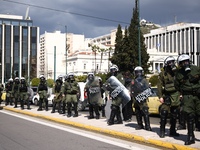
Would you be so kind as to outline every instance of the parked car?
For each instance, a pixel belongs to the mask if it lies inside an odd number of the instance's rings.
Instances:
[[[152,114],[159,114],[160,112],[160,108],[161,104],[157,95],[157,88],[156,87],[152,87],[153,94],[149,97],[148,98],[147,103],[149,107],[149,113]],[[134,111],[135,111],[134,107],[133,110]]]
[[[48,96],[49,94],[48,99],[48,105],[51,106],[53,105],[53,100],[55,95],[53,94],[52,93],[52,88],[48,88]],[[32,101],[33,104],[37,106],[39,105],[39,95],[37,92],[37,94],[33,96]]]

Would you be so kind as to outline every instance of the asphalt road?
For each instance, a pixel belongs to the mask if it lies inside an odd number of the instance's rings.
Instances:
[[[151,147],[131,142],[124,141],[117,139],[115,139],[101,135],[95,135],[94,133],[90,133],[85,131],[83,131],[66,126],[61,125],[50,122],[29,117],[18,114],[0,111],[0,150],[34,150],[38,149],[51,150],[94,150],[125,150],[130,149],[139,150],[146,149],[151,150],[155,150],[156,148]]]

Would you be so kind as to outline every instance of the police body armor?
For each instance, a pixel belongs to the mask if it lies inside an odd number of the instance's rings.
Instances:
[[[131,94],[139,103],[146,100],[148,97],[152,95],[152,91],[148,83],[145,78],[141,77],[137,77],[134,81],[134,82],[131,87]]]

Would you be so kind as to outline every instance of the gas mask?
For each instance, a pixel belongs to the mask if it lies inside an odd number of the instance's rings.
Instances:
[[[183,67],[185,71],[191,71],[190,66],[190,64],[189,60],[183,60],[181,63],[182,69]]]
[[[109,70],[111,71],[110,72],[112,76],[116,76],[117,74],[117,69],[113,68]]]
[[[172,60],[173,61],[168,61],[167,63],[167,67],[171,70],[173,71],[176,70],[176,66],[174,61]]]

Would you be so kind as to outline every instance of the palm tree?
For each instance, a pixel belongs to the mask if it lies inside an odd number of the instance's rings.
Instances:
[[[91,46],[93,53],[94,51],[95,57],[95,65],[94,72],[96,75],[96,52],[99,51],[100,48],[98,46],[94,45]]]

